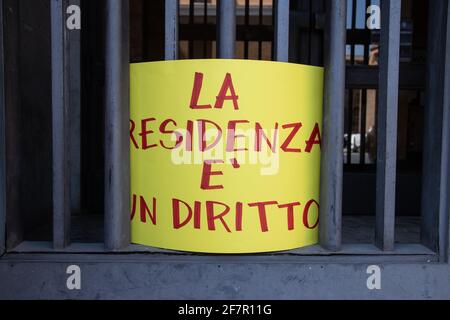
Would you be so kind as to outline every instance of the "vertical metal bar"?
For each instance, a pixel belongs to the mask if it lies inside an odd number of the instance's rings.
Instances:
[[[275,38],[275,57],[276,61],[288,62],[289,58],[289,4],[290,0],[275,0],[275,24],[274,28],[275,32],[274,36]]]
[[[81,210],[81,31],[75,29],[67,31],[68,50],[67,54],[68,64],[71,66],[68,68],[69,78],[69,108],[70,130],[70,172],[71,210],[72,214],[80,214]],[[81,0],[71,0],[69,5],[76,5],[81,6]]]
[[[250,19],[250,2],[249,0],[245,0],[245,16],[244,27],[246,31],[248,30]],[[247,32],[245,32],[244,35],[245,36],[244,41],[244,59],[248,59],[249,57],[249,42],[247,38]]]
[[[321,164],[320,209],[320,226],[319,231],[320,243],[324,248],[335,251],[339,250],[341,245],[342,215],[342,195],[343,161],[342,153],[344,130],[345,71],[346,18],[346,0],[326,0],[327,16],[324,36],[324,62],[325,72],[323,122],[323,140]]]
[[[105,115],[105,246],[107,250],[116,250],[128,245],[130,240],[130,221],[129,217],[130,205],[130,161],[128,127],[130,110],[129,109],[129,0],[107,0],[106,5],[106,51]]]
[[[0,0],[0,257],[6,252],[6,138],[5,115],[5,94],[4,87],[5,83],[4,72],[4,31],[3,24],[4,26],[3,9],[3,0]]]
[[[53,167],[53,241],[54,247],[59,249],[67,246],[70,241],[70,179],[69,146],[70,137],[69,126],[69,94],[68,51],[67,30],[65,26],[64,11],[67,7],[67,0],[51,0],[51,38],[52,90],[52,121]]]
[[[20,215],[22,197],[19,178],[23,164],[21,162],[25,161],[21,156],[23,153],[20,143],[15,143],[19,141],[20,131],[20,113],[19,108],[22,98],[20,93],[19,78],[20,67],[19,66],[19,26],[20,22],[19,11],[19,2],[14,0],[3,0],[3,20],[4,36],[3,40],[4,52],[4,84],[3,82],[5,103],[4,105],[5,115],[5,130],[6,138],[11,137],[12,143],[6,143],[6,163],[12,163],[6,172],[7,186],[6,193],[7,197],[6,224],[8,227],[6,230],[6,250],[14,248],[24,240],[24,222]]]
[[[203,28],[206,30],[208,22],[208,0],[204,0],[203,23]],[[204,40],[203,43],[203,57],[205,60],[208,56],[208,44],[209,40]]]
[[[426,91],[426,97],[424,121],[424,137],[422,189],[421,220],[421,242],[433,251],[438,251],[440,201],[438,198],[440,194],[441,182],[442,177],[440,172],[441,168],[442,137],[443,103],[444,91],[443,80],[445,77],[443,65],[445,57],[445,43],[446,17],[448,1],[444,0],[429,1],[428,42]]]
[[[357,1],[359,0],[351,0],[352,4],[352,10],[351,25],[351,29],[355,29],[356,27],[357,5]]]
[[[262,27],[263,25],[263,8],[264,2],[263,0],[259,0],[259,14],[258,19],[259,27]],[[258,42],[258,60],[262,60],[262,42],[260,39]]]
[[[446,24],[446,42],[444,72],[445,75],[444,80],[443,115],[442,144],[441,169],[440,203],[439,208],[439,250],[441,261],[449,262],[449,249],[450,247],[449,242],[450,224],[449,226],[450,202],[450,122],[450,5],[447,5]]]
[[[165,60],[174,60],[178,59],[178,19],[179,5],[178,0],[166,0],[165,3]]]
[[[376,212],[375,243],[381,250],[394,250],[395,228],[396,165],[397,155],[397,129],[398,107],[398,93],[400,37],[401,1],[395,0],[383,0],[381,3],[381,24],[379,86],[378,126],[377,131],[377,166],[376,189]]]
[[[236,28],[236,5],[235,0],[218,0],[217,6],[218,30],[218,34],[217,49],[218,57],[224,59],[233,59],[235,56]]]

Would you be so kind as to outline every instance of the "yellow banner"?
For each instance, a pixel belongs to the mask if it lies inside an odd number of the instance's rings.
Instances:
[[[175,250],[211,253],[246,253],[280,251],[315,244],[318,238],[319,181],[323,86],[323,68],[286,63],[240,60],[182,60],[131,64],[131,107],[130,130],[131,156],[131,231],[133,243]]]

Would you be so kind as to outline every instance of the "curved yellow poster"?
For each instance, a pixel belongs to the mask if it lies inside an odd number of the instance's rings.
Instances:
[[[285,63],[239,60],[185,60],[131,64],[131,106],[130,129],[131,159],[131,195],[132,243],[184,251],[212,253],[250,253],[286,250],[314,244],[318,241],[319,182],[323,85],[323,69],[316,67]]]

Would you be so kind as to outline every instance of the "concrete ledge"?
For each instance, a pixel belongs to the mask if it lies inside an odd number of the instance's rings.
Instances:
[[[297,256],[273,256],[269,257],[247,256],[178,256],[158,254],[10,254],[0,259],[0,299],[450,299],[450,265],[433,262],[413,262],[418,256],[405,257],[401,260],[391,260],[396,257],[374,256],[342,256],[338,262],[335,257]],[[66,272],[68,266],[75,264],[81,268],[81,290],[70,291],[65,284],[69,276]],[[366,272],[369,265],[379,265],[381,272],[381,290],[368,290],[366,281],[371,275]]]

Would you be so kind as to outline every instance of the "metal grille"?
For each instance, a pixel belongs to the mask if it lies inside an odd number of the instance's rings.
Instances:
[[[449,195],[449,81],[450,43],[448,1],[430,1],[429,6],[429,19],[435,24],[429,32],[429,50],[427,63],[425,133],[421,219],[422,245],[395,245],[397,136],[398,99],[400,77],[401,17],[401,1],[381,1],[380,55],[378,68],[349,68],[347,64],[347,0],[326,0],[325,5],[325,16],[316,15],[315,20],[318,27],[323,23],[324,40],[323,44],[325,76],[323,138],[321,170],[320,229],[320,245],[292,252],[301,255],[338,253],[345,254],[383,254],[432,255],[437,252],[442,261],[447,259]],[[129,0],[106,0],[104,4],[106,21],[105,74],[104,189],[104,246],[107,251],[126,250],[131,251],[152,250],[130,245],[129,197],[129,142],[128,129],[129,101],[130,23]],[[376,207],[375,241],[364,245],[342,245],[342,210],[344,161],[343,152],[343,136],[352,136],[353,109],[350,102],[346,131],[345,124],[345,96],[347,87],[352,98],[358,88],[355,84],[360,86],[362,100],[366,100],[368,88],[378,88],[377,111]],[[57,251],[76,250],[70,242],[71,213],[70,200],[69,141],[68,136],[71,82],[69,78],[69,59],[72,49],[64,18],[69,0],[50,0],[52,56],[53,199],[53,246]],[[217,27],[216,52],[218,58],[235,58],[238,31],[235,1],[220,0],[216,6]],[[286,0],[274,1],[273,43],[274,61],[290,61],[290,21],[295,21],[295,16],[290,19],[290,2]],[[177,0],[165,0],[165,17],[164,56],[166,60],[178,59],[180,44],[180,7]],[[5,252],[5,221],[7,214],[6,179],[3,170],[7,168],[5,140],[5,120],[2,113],[0,117],[1,140],[0,199],[2,206],[0,213],[0,254]],[[351,40],[350,61],[354,65],[357,40]],[[245,1],[244,26],[249,26],[249,1]],[[360,163],[365,164],[365,138],[361,140]],[[244,57],[250,56],[248,38],[244,36]],[[369,46],[364,48],[363,64],[368,64]],[[370,83],[359,82],[361,71],[370,73],[364,79]],[[5,93],[1,82],[2,110],[5,110]],[[365,110],[361,110],[361,127],[365,127]],[[189,17],[193,17],[194,1],[190,1]],[[4,80],[4,57],[0,56],[2,62],[0,71]],[[346,161],[351,164],[351,152],[347,152]],[[351,150],[351,142],[347,138],[346,149]],[[187,24],[194,30],[192,18]],[[190,43],[187,49],[192,52],[194,45]],[[405,82],[415,80],[405,76]],[[104,250],[98,246],[90,250]],[[204,8],[208,9],[207,3],[203,2]],[[207,37],[204,41],[214,41]]]

